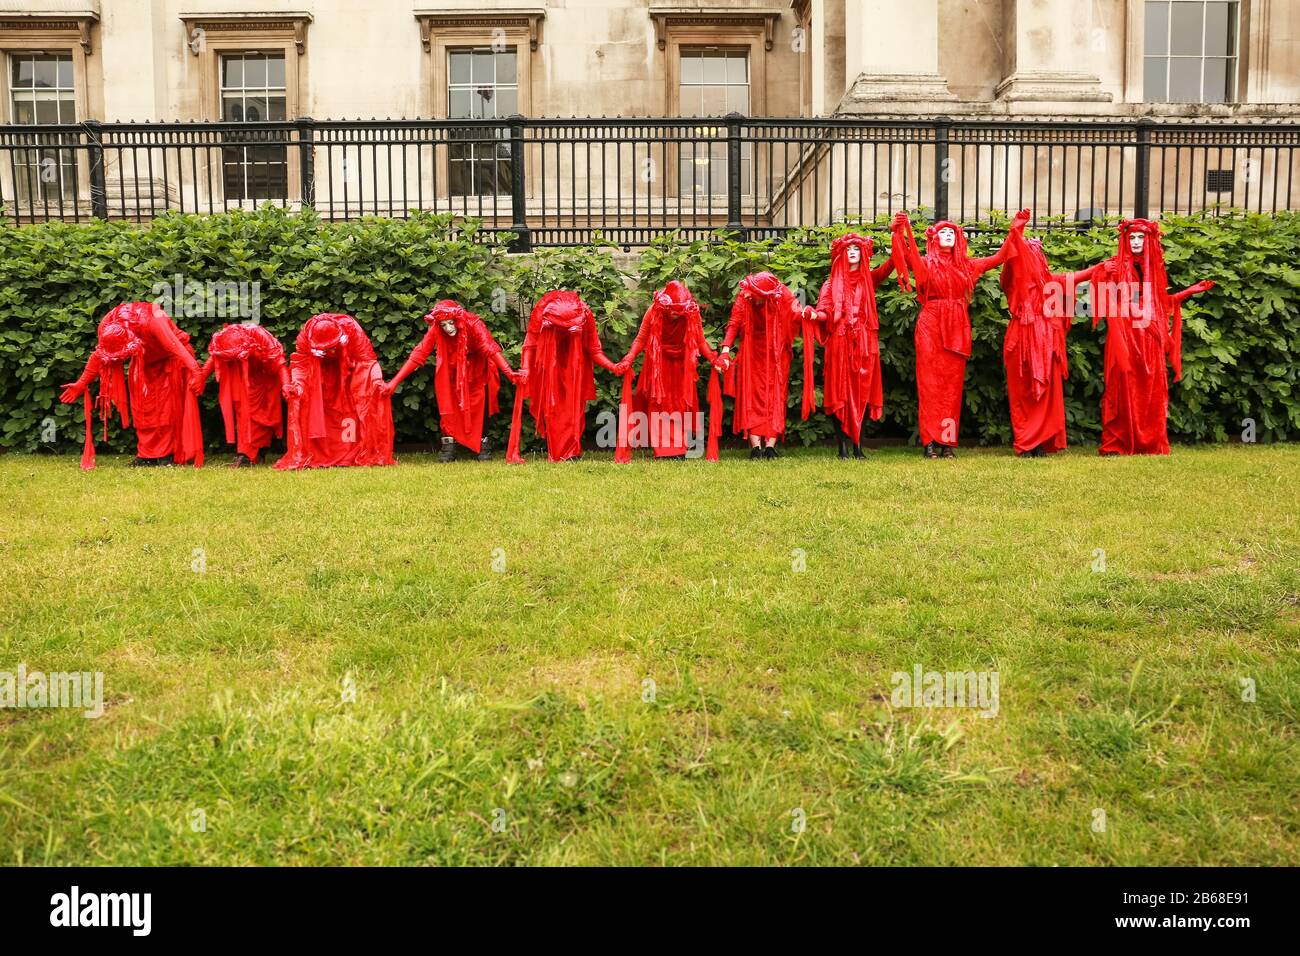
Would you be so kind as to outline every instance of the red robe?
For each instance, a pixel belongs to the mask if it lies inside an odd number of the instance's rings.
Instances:
[[[856,445],[860,444],[862,423],[867,414],[877,422],[883,415],[883,383],[878,339],[879,324],[874,288],[891,274],[894,268],[892,256],[874,270],[870,266],[872,240],[850,234],[836,240],[832,247],[831,277],[822,286],[815,311],[819,315],[815,341],[824,348],[823,369],[823,410],[839,422],[842,433]],[[857,243],[863,254],[857,270],[850,269],[846,256],[848,244]],[[804,418],[808,418],[810,410],[805,408]]]
[[[966,366],[971,350],[970,300],[979,277],[1016,253],[1008,240],[994,256],[976,258],[967,256],[964,231],[952,222],[943,221],[932,224],[926,231],[927,251],[922,259],[910,237],[895,252],[903,288],[909,288],[908,267],[914,272],[921,308],[914,333],[920,443],[957,446]],[[940,249],[937,233],[948,226],[958,234],[955,246],[950,250]]]
[[[630,364],[644,351],[645,356],[635,389],[629,401],[633,373],[630,367],[624,377],[624,394],[620,411],[628,408],[649,423],[648,435],[629,434],[629,427],[621,415],[619,446],[614,460],[623,463],[631,460],[631,447],[652,447],[656,457],[675,457],[687,454],[687,443],[695,435],[700,407],[698,396],[698,363],[701,355],[711,364],[717,358],[705,337],[698,305],[683,311],[665,308],[653,300],[643,317],[637,336],[622,362]],[[709,395],[708,460],[717,460],[721,410],[721,389],[716,370],[710,374]]]
[[[538,435],[547,441],[549,461],[562,461],[582,456],[581,438],[585,427],[586,404],[596,397],[593,363],[613,372],[615,366],[603,353],[593,314],[577,294],[566,290],[556,290],[543,295],[532,311],[522,350],[521,370],[527,377],[526,384],[516,390],[516,400],[507,461],[520,464],[524,461],[519,452],[522,403],[526,398]]]
[[[203,465],[203,443],[196,396],[189,390],[189,377],[202,374],[187,336],[159,306],[139,301],[120,305],[106,315],[100,326],[115,321],[125,324],[139,340],[138,351],[128,361],[129,369],[123,382],[122,362],[108,362],[99,347],[92,353],[76,385],[84,389],[87,425],[86,441],[81,466],[86,470],[95,468],[91,401],[88,384],[99,376],[101,393],[95,403],[99,407],[106,440],[112,404],[117,406],[123,427],[131,427],[133,414],[137,441],[137,457],[148,459],[171,457],[178,465],[193,461],[196,467]]]
[[[288,451],[274,466],[279,470],[352,465],[391,465],[396,463],[392,453],[394,439],[390,397],[378,393],[384,377],[369,339],[355,319],[348,315],[329,314],[342,328],[347,340],[322,358],[313,354],[306,325],[297,337],[290,363],[291,382],[302,389],[302,395],[290,401]]]
[[[1003,351],[1015,452],[1022,454],[1041,446],[1049,454],[1067,447],[1063,382],[1068,377],[1066,341],[1072,314],[1061,291],[1066,282],[1065,276],[1051,274],[1040,246],[1017,238],[1017,256],[1009,260],[1003,270],[1000,283],[1007,296],[1011,318],[1007,328]]]
[[[501,372],[510,372],[499,347],[479,315],[465,311],[456,336],[448,336],[437,321],[432,323],[422,340],[411,353],[407,362],[415,367],[422,366],[436,350],[437,356],[435,370],[435,390],[439,411],[441,432],[477,454],[482,448],[485,414],[493,415],[499,411],[498,398]]]
[[[1108,331],[1104,349],[1104,390],[1102,400],[1102,423],[1101,454],[1169,454],[1167,418],[1169,396],[1166,360],[1174,367],[1176,381],[1181,378],[1181,305],[1190,296],[1210,287],[1203,282],[1175,294],[1169,294],[1158,224],[1144,220],[1125,220],[1120,227],[1120,254],[1067,278],[1073,284],[1090,281],[1094,327],[1105,319]],[[1147,237],[1142,259],[1135,258],[1128,247],[1128,236],[1133,229],[1143,231]]]
[[[751,295],[748,291],[751,281],[765,274],[759,274],[742,280],[721,347],[729,348],[740,335],[743,348],[727,371],[724,393],[735,397],[732,432],[746,437],[783,438],[785,434],[789,371],[793,355],[793,342],[803,331],[805,356],[804,407],[811,407],[813,385],[810,374],[811,358],[809,343],[813,336],[811,323],[803,330],[802,309],[792,292],[777,281],[775,293],[769,296]]]
[[[254,461],[273,439],[283,437],[282,390],[289,378],[283,345],[266,329],[259,325],[228,326],[212,337],[209,347],[209,357],[203,368],[204,376],[215,370],[219,389],[219,401],[224,421],[226,442],[235,444],[237,452]],[[234,350],[221,347],[232,332],[238,337],[239,348]]]

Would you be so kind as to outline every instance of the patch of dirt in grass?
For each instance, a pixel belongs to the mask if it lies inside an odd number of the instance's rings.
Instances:
[[[531,670],[530,678],[541,684],[552,685],[587,702],[591,697],[620,698],[635,701],[640,699],[642,675],[638,671],[636,661],[627,655],[602,653],[578,658],[552,661]]]

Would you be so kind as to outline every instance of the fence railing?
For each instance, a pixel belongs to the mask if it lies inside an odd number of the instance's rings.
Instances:
[[[327,221],[431,211],[481,218],[485,232],[514,232],[514,247],[585,244],[600,236],[627,247],[644,245],[666,231],[705,236],[723,228],[749,235],[767,235],[839,221],[872,220],[906,209],[986,227],[1010,211],[1030,206],[1041,229],[1109,216],[1141,216],[1237,208],[1269,213],[1300,208],[1295,190],[1299,124],[1007,121],[855,119],[751,119],[734,114],[714,119],[568,119],[317,121],[242,123],[101,123],[49,126],[0,126],[0,202],[11,223],[100,218],[144,222],[166,211],[212,213],[270,202],[288,208],[314,207]]]

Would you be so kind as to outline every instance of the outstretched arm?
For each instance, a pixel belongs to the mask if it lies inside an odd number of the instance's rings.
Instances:
[[[154,311],[147,322],[148,326],[158,340],[163,344],[164,348],[182,362],[192,376],[200,375],[200,366],[192,352],[180,340],[175,333],[170,322],[159,311]]]
[[[99,352],[96,350],[91,353],[82,373],[76,381],[63,386],[60,398],[61,402],[66,403],[74,402],[83,395],[89,384],[99,373],[103,364]]]
[[[635,359],[643,350],[651,313],[655,306],[653,301],[644,314],[637,334],[631,346],[618,365],[624,369],[630,368]]]
[[[210,355],[200,368],[198,379],[198,387],[201,391],[205,386],[215,366],[215,358]]]
[[[730,319],[724,333],[724,338],[720,346],[719,357],[725,371],[732,361],[731,350],[739,331],[742,320],[742,310],[748,307],[743,292],[738,294],[733,303]]]
[[[1170,295],[1174,302],[1181,305],[1184,301],[1192,296],[1200,294],[1213,288],[1216,286],[1216,282],[1212,280],[1204,280],[1204,281],[1196,283],[1181,291]]]
[[[584,335],[587,349],[592,358],[593,362],[602,368],[614,374],[621,374],[616,364],[607,357],[603,351],[595,321],[594,316],[590,316],[585,324]]]
[[[416,370],[424,365],[435,348],[437,330],[437,326],[431,326],[421,341],[412,351],[400,369],[391,380],[382,386],[381,392],[386,395],[391,395],[400,383]]]
[[[700,352],[711,365],[718,365],[718,355],[710,346],[704,333],[703,328],[702,319],[697,315],[692,317],[694,319],[692,323],[696,340],[696,346]]]
[[[893,272],[895,268],[895,263],[892,255],[885,259],[880,265],[871,270],[871,278],[873,287],[877,287],[889,277]]]

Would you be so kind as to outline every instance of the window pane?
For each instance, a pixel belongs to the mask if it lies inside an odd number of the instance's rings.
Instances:
[[[267,76],[268,86],[272,88],[285,88],[286,84],[285,58],[281,56],[268,57],[267,64]]]
[[[449,53],[450,70],[450,83],[455,84],[466,84],[470,82],[470,67],[471,55],[468,51],[456,50]]]
[[[709,52],[703,56],[703,82],[710,84],[720,84],[725,82],[726,76],[725,56],[720,53]]]
[[[73,70],[73,65],[70,57],[60,57],[58,61],[58,70],[57,72],[58,84],[61,89],[74,89]]]
[[[517,90],[513,88],[507,88],[498,90],[497,117],[507,117],[518,113],[517,94]]]
[[[244,71],[244,87],[249,88],[265,88],[267,80],[267,69],[266,58],[259,56],[245,58]]]
[[[472,73],[472,81],[476,84],[492,84],[495,78],[494,63],[494,53],[489,49],[487,50],[475,50],[473,54]]]
[[[35,85],[39,88],[53,88],[57,86],[57,65],[54,57],[41,56],[35,58]]]
[[[285,96],[271,96],[267,98],[268,113],[266,119],[273,121],[283,121],[287,119],[287,101]]]
[[[29,57],[20,58],[16,57],[13,60],[13,88],[28,87],[32,85],[34,73],[33,60]]]
[[[36,122],[43,125],[59,123],[59,104],[57,99],[40,98],[36,102]]]
[[[1201,97],[1201,58],[1174,58],[1170,60],[1169,79],[1169,101],[1174,102],[1199,102]]]
[[[708,116],[723,116],[727,111],[726,87],[704,86],[702,92],[701,115]]]
[[[1201,55],[1202,49],[1204,4],[1200,3],[1186,2],[1174,2],[1172,8],[1171,53],[1175,55]]]
[[[222,59],[223,71],[223,86],[230,88],[239,88],[243,86],[243,63],[242,58],[235,56],[227,56]]]
[[[1227,2],[1211,2],[1206,4],[1205,41],[1205,54],[1213,56],[1227,56],[1235,53],[1235,27],[1236,15],[1235,4]]]
[[[248,97],[245,103],[245,120],[248,122],[259,122],[269,120],[269,108],[265,97]]]
[[[1225,103],[1231,100],[1229,85],[1229,68],[1236,62],[1227,58],[1205,58],[1204,63],[1204,103]]]
[[[1154,2],[1148,0],[1145,7],[1144,45],[1146,54],[1166,54],[1168,50],[1169,8],[1169,2]]]
[[[735,84],[748,84],[748,72],[747,55],[733,53],[727,56],[726,65],[727,82]]]
[[[60,122],[66,124],[77,123],[75,104],[75,100],[65,96],[60,101]]]
[[[29,125],[35,123],[35,106],[33,101],[29,97],[20,99],[15,95],[13,106],[14,121],[18,124]]]
[[[517,82],[517,62],[515,50],[511,50],[497,54],[496,61],[496,82],[500,84],[513,84]]]
[[[1145,57],[1144,86],[1144,100],[1148,102],[1165,102],[1167,95],[1167,60],[1162,57]]]
[[[494,114],[493,89],[489,86],[475,88],[472,98],[472,118],[478,119],[487,118],[492,118]]]
[[[450,93],[449,118],[467,118],[471,116],[472,109],[471,104],[471,94],[469,90],[452,90]]]
[[[701,82],[703,74],[702,58],[697,54],[684,54],[681,58],[681,84],[697,84]]]
[[[737,112],[743,114],[749,114],[749,88],[745,86],[730,86],[727,90],[727,103],[726,108],[728,112]]]
[[[223,96],[222,118],[226,121],[241,122],[244,120],[244,113],[242,99],[238,96]]]

